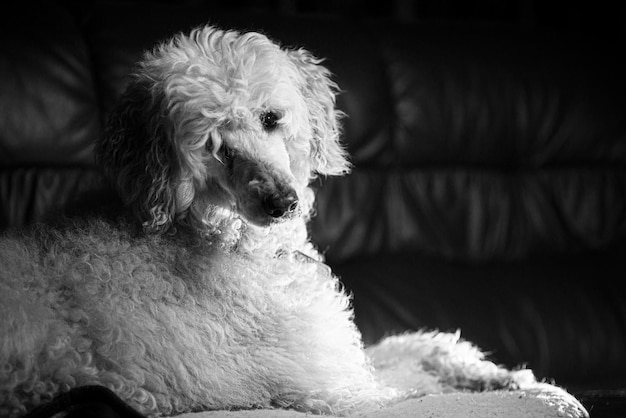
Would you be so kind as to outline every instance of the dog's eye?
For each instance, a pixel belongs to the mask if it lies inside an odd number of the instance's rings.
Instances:
[[[275,129],[278,125],[279,116],[274,112],[272,111],[267,111],[262,113],[261,112],[260,118],[263,128],[267,131],[271,131]]]

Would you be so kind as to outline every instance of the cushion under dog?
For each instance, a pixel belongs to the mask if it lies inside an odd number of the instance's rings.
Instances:
[[[581,404],[572,396],[560,388],[546,384],[539,384],[532,389],[513,391],[467,392],[428,395],[413,399],[408,399],[387,407],[353,415],[362,418],[403,418],[408,417],[453,418],[478,417],[485,418],[529,418],[544,417],[575,418],[587,416]],[[183,414],[178,418],[293,418],[310,417],[309,414],[295,411],[277,410],[215,411],[210,412]]]
[[[537,383],[523,390],[508,391],[464,392],[445,393],[426,395],[397,402],[381,408],[361,411],[347,415],[365,418],[401,418],[410,416],[436,418],[457,418],[471,416],[495,418],[553,417],[568,418],[579,418],[588,416],[585,410],[575,398],[563,390],[553,385],[542,383]],[[130,407],[111,391],[103,387],[95,387],[76,389],[64,395],[28,414],[28,418],[48,418],[64,412],[73,417],[86,415],[107,418],[142,418],[143,416]],[[286,409],[254,409],[233,411],[221,410],[180,414],[177,418],[282,418],[298,418],[311,416],[307,413]],[[336,415],[324,415],[332,418]]]

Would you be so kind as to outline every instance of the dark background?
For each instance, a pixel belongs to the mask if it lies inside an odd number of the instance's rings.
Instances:
[[[371,1],[349,0],[227,0],[220,1],[208,0],[136,0],[132,3],[144,3],[148,8],[152,4],[202,6],[224,11],[250,11],[283,15],[320,15],[346,19],[384,19],[402,22],[439,21],[451,21],[502,24],[515,26],[527,31],[556,31],[582,37],[605,37],[626,39],[626,7],[623,1],[603,1],[481,0],[389,0]],[[59,0],[58,3],[79,7],[90,7],[99,1]]]

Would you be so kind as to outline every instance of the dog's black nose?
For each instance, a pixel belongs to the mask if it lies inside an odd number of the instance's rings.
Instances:
[[[284,216],[285,214],[293,212],[297,209],[298,201],[296,193],[291,191],[283,195],[274,195],[266,196],[263,201],[263,210],[269,215],[274,218],[279,218]]]

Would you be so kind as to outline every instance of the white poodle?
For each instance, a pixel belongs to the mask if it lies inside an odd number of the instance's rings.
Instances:
[[[458,389],[507,388],[534,381],[531,371],[509,371],[483,359],[481,352],[455,334],[418,333],[392,337],[365,351],[353,321],[350,298],[309,240],[306,225],[313,210],[314,194],[308,185],[316,175],[342,175],[351,168],[338,141],[340,113],[335,109],[336,86],[319,60],[303,50],[284,50],[261,34],[224,31],[208,26],[175,37],[144,56],[95,150],[99,162],[123,204],[107,198],[25,231],[13,231],[0,237],[0,415],[18,416],[70,389],[87,385],[106,386],[135,409],[149,415],[167,415],[202,410],[282,407],[319,413],[347,414],[412,396]]]

